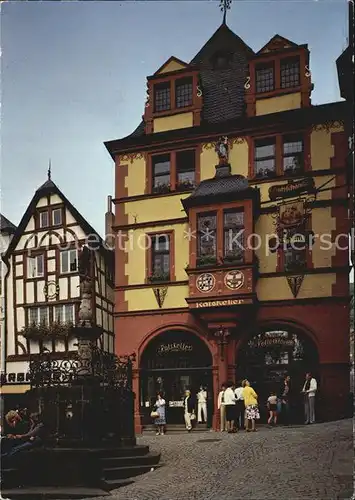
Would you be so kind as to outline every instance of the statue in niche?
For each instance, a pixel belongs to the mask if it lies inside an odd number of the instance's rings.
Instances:
[[[215,149],[219,159],[219,165],[224,165],[228,164],[229,154],[229,150],[228,137],[226,136],[222,136],[218,141],[216,144]]]

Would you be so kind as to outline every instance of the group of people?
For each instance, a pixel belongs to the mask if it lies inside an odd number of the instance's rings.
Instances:
[[[256,420],[260,419],[260,415],[258,403],[258,396],[250,384],[249,380],[244,380],[236,385],[232,382],[228,382],[222,385],[221,390],[218,396],[218,408],[220,412],[220,428],[221,432],[227,431],[229,433],[235,432],[244,427],[248,431],[256,431]]]
[[[10,410],[5,416],[5,428],[2,432],[1,437],[1,456],[2,458],[14,456],[20,452],[39,446],[43,444],[45,428],[44,424],[39,413],[29,413],[27,409],[19,409],[17,410]]]
[[[220,431],[235,432],[243,428],[247,431],[256,431],[256,420],[260,420],[260,414],[258,396],[254,389],[251,386],[248,380],[244,380],[236,385],[232,381],[222,385],[221,390],[218,396],[218,407],[220,414]],[[268,414],[267,424],[272,425],[277,425],[278,417],[281,413],[285,425],[290,424],[290,411],[292,399],[291,383],[291,379],[288,374],[284,379],[283,384],[279,391],[271,392],[266,402],[266,407]],[[305,425],[315,423],[315,397],[317,390],[317,382],[311,373],[307,373],[305,379],[301,392],[303,396],[304,403]]]
[[[223,384],[219,393],[217,403],[220,416],[220,431],[232,433],[244,428],[247,432],[256,432],[256,421],[260,420],[260,404],[258,395],[246,378],[236,385],[232,381]],[[278,391],[271,392],[265,402],[265,408],[267,412],[267,424],[276,425],[281,414],[282,422],[286,425],[290,424],[291,410],[293,399],[293,387],[291,390],[291,377],[287,375]],[[195,422],[201,423],[207,421],[207,390],[202,386],[197,394],[193,394],[190,389],[186,389],[183,401],[184,419],[186,430],[190,433]],[[317,390],[317,382],[311,373],[307,373],[301,392],[304,399],[305,424],[313,424],[315,420],[315,397]],[[166,419],[166,402],[161,392],[159,392],[155,404],[152,409],[151,416],[156,427],[156,435],[165,435]]]

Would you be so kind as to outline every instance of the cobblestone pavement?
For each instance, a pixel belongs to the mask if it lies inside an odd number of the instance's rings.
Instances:
[[[287,428],[274,428],[260,427],[257,433],[248,433],[242,432],[231,435],[213,432],[184,434],[173,434],[162,436],[145,436],[137,439],[139,444],[148,444],[152,450],[161,451],[163,467],[147,474],[137,477],[135,483],[112,492],[113,500],[253,500],[266,499],[294,500],[303,499],[324,500],[351,499],[353,489],[353,451],[352,420]]]

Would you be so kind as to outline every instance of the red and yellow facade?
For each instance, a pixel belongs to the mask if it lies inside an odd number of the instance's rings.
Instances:
[[[105,144],[115,163],[115,229],[116,234],[115,307],[116,353],[122,354],[136,353],[134,377],[136,431],[148,423],[151,400],[156,390],[165,390],[172,422],[179,421],[179,401],[184,386],[190,385],[193,390],[204,384],[209,394],[210,423],[216,429],[218,425],[217,396],[222,382],[248,376],[262,394],[279,383],[286,372],[291,373],[297,389],[307,369],[313,371],[319,382],[319,415],[324,419],[344,416],[349,390],[349,299],[348,284],[349,262],[346,241],[349,232],[346,175],[347,139],[344,132],[344,102],[312,107],[310,96],[312,88],[308,49],[276,35],[256,54],[223,24],[189,64],[172,57],[148,80],[148,95],[142,123],[132,135]],[[285,208],[301,207],[304,235],[313,235],[298,262],[283,244],[270,252],[271,235],[285,234]],[[242,221],[244,250],[231,256],[226,251],[227,214]],[[216,175],[218,159],[215,149],[221,135],[228,138],[228,165],[225,175]],[[199,223],[212,216],[213,244],[204,255]],[[296,143],[302,145],[297,153],[291,151]],[[288,148],[294,162],[289,169]],[[297,62],[298,72],[289,70]]]

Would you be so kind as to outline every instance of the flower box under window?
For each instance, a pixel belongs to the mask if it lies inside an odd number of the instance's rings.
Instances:
[[[22,329],[21,333],[25,338],[33,340],[38,340],[46,338],[67,338],[72,335],[74,326],[72,322],[61,323],[56,321],[49,324],[45,322],[37,323],[32,323]]]
[[[216,265],[217,261],[217,258],[213,256],[202,256],[197,259],[197,267],[211,266]]]
[[[155,273],[148,277],[148,281],[151,283],[161,282],[165,282],[170,281],[170,273],[165,273],[161,272],[163,273]]]

